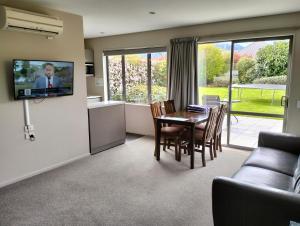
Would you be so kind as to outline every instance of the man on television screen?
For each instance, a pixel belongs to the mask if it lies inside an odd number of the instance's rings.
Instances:
[[[57,88],[62,87],[62,82],[60,78],[54,74],[55,70],[55,68],[53,64],[51,63],[45,63],[43,66],[44,71],[44,75],[39,77],[35,82],[34,87],[36,89]]]

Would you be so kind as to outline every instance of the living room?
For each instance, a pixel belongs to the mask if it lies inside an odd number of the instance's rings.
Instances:
[[[230,1],[225,4],[220,1],[203,2],[193,1],[184,2],[110,1],[15,1],[0,0],[0,5],[56,18],[63,22],[63,33],[54,36],[1,28],[0,33],[0,108],[1,114],[0,187],[0,225],[232,225],[297,225],[300,221],[300,197],[297,193],[300,187],[300,163],[298,159],[300,151],[300,128],[299,124],[300,92],[298,86],[300,82],[300,7],[296,0],[270,2],[266,1],[248,2]],[[210,156],[207,147],[206,166],[204,167],[202,155],[194,152],[194,146],[190,140],[187,146],[192,152],[180,150],[181,161],[173,145],[159,152],[157,135],[151,114],[150,103],[174,99],[177,112],[185,110],[181,105],[200,104],[207,89],[221,96],[221,101],[231,107],[225,115],[223,126],[222,152],[217,148],[215,156]],[[210,83],[200,84],[192,93],[186,93],[189,88],[183,81],[180,90],[173,89],[171,76],[176,77],[176,71],[185,70],[175,64],[176,45],[187,39],[194,42],[199,60],[201,56],[201,46],[217,43],[230,44],[221,55],[228,56],[226,69],[222,75],[227,78],[226,87],[215,87]],[[266,42],[264,46],[284,42],[288,43],[284,72],[278,72],[279,77],[285,74],[284,93],[277,89],[281,83],[259,86],[255,83],[232,83],[239,69],[235,64],[236,46],[248,47],[250,43]],[[51,64],[71,62],[72,94],[49,98],[50,93],[38,98],[16,98],[16,79],[14,71],[16,60],[31,62],[42,61],[44,69]],[[127,84],[136,78],[125,79],[131,68],[138,72],[139,62],[143,63],[144,91],[134,90],[134,96],[128,96],[135,87]],[[164,68],[157,71],[166,76],[159,84],[164,88],[157,89],[154,85],[155,64],[163,62]],[[236,135],[246,131],[245,120],[250,118],[253,125],[253,140],[247,145],[252,135],[246,134],[246,138]],[[249,94],[257,92],[256,99],[268,98],[259,108],[247,99]],[[261,118],[279,124],[278,130],[263,125]],[[114,70],[117,80],[115,93],[111,87]],[[86,76],[87,63],[92,63],[91,75]],[[201,71],[201,64],[197,61],[194,71]],[[142,59],[131,57],[134,55],[143,55]],[[194,101],[181,98],[193,96]],[[226,90],[225,96],[216,90]],[[1,24],[5,18],[0,14]]]

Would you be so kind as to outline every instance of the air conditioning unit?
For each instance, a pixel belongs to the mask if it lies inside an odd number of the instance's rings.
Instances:
[[[56,18],[45,15],[32,12],[13,8],[4,6],[0,6],[0,29],[6,30],[19,31],[29,32],[47,36],[51,37],[63,34],[63,21]]]

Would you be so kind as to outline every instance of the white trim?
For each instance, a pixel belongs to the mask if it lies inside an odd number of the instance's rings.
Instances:
[[[102,74],[104,85],[104,101],[107,101],[108,99],[108,83],[107,68],[106,55],[105,57],[103,53],[102,55],[102,59],[103,71],[103,76]]]
[[[10,180],[5,181],[0,183],[0,188],[10,185],[15,183],[32,177],[43,173],[48,171],[53,170],[62,166],[66,165],[83,158],[90,156],[90,153],[87,153],[80,155],[65,161],[58,163],[55,164],[51,166],[35,171],[32,172],[24,175],[20,177],[15,178]]]
[[[137,106],[150,107],[150,104],[138,103],[133,103],[125,102],[125,105],[132,105]]]
[[[92,102],[87,104],[87,108],[90,109],[96,108],[105,107],[116,105],[123,105],[126,103],[123,101],[103,101],[101,102]]]

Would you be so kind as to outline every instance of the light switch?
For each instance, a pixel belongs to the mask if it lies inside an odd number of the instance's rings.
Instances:
[[[297,100],[297,108],[300,109],[300,100]]]
[[[104,82],[103,78],[95,78],[95,85],[98,86],[104,86]]]

